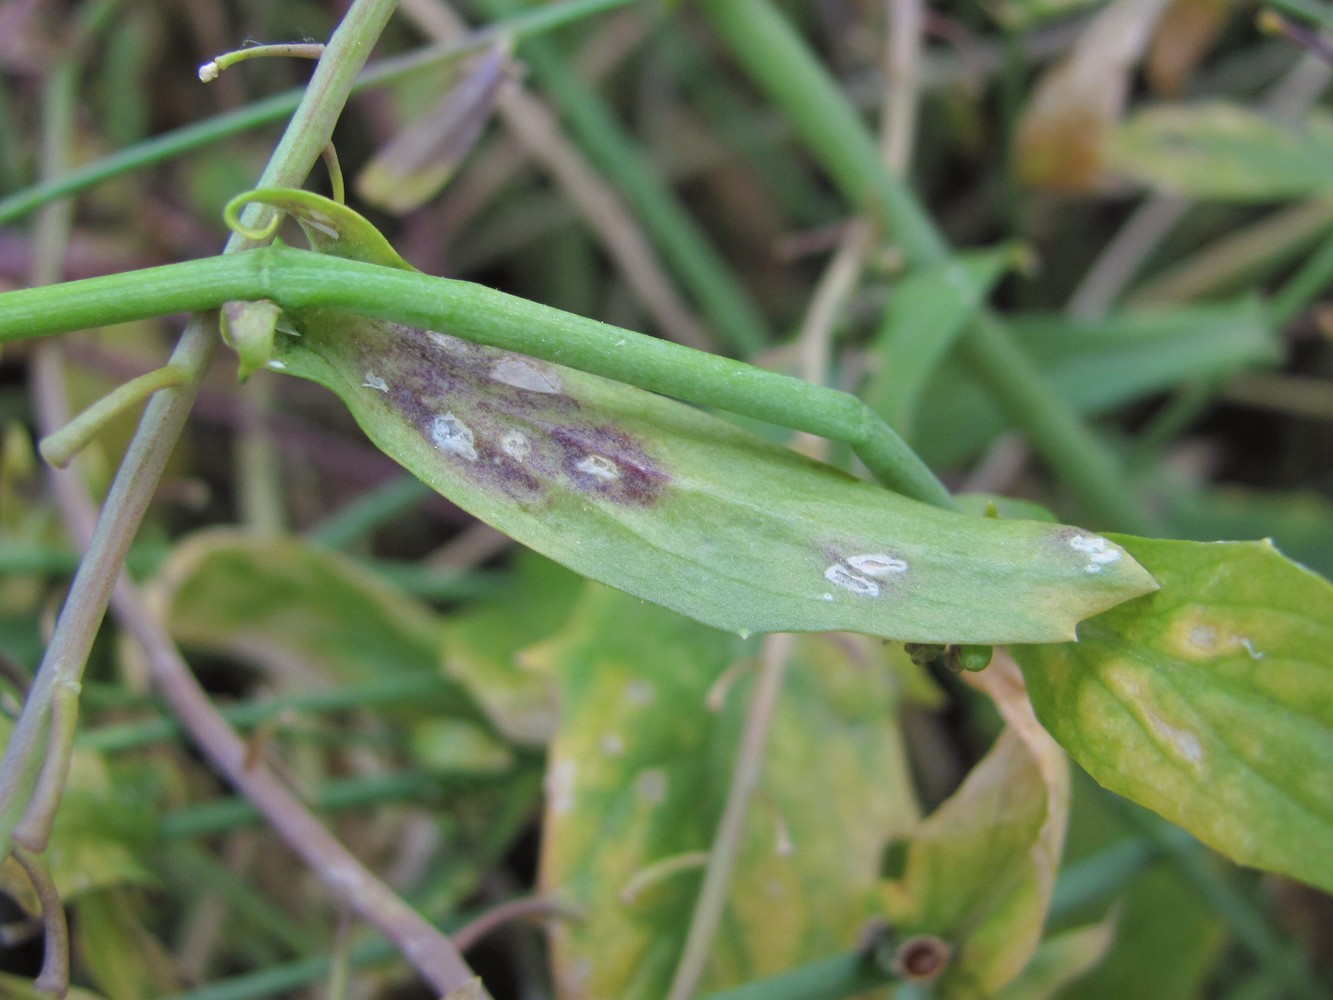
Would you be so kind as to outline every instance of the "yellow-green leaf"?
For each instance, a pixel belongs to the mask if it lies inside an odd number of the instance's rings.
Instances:
[[[745,665],[725,673],[751,645],[615,591],[592,586],[563,634],[528,654],[558,681],[562,717],[549,762],[541,880],[544,889],[581,908],[584,918],[553,929],[553,955],[560,1000],[601,997],[660,1000],[671,981],[732,774],[739,733],[754,676]],[[886,839],[913,818],[915,808],[893,713],[892,680],[880,659],[882,648],[853,636],[798,638],[787,684],[774,720],[760,788],[748,817],[722,923],[701,990],[721,989],[851,949],[872,914],[881,851]],[[710,691],[723,705],[710,710]]]
[[[1015,649],[1040,718],[1061,744],[1103,785],[1160,813],[1238,862],[1288,874],[1329,890],[1333,884],[1333,751],[1333,585],[1261,542],[1204,543],[1119,537],[1119,541],[1153,572],[1163,589],[1083,624],[1078,644]]]

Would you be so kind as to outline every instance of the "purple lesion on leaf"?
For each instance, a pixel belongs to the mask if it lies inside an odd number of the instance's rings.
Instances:
[[[435,447],[453,471],[527,506],[541,505],[555,486],[620,505],[647,506],[658,500],[670,479],[639,438],[612,424],[596,421],[566,389],[569,374],[557,366],[446,335],[393,324],[375,324],[382,336],[359,336],[356,361],[360,369],[374,372],[387,388],[375,391]],[[469,435],[466,448],[441,446],[440,420],[447,416],[450,431]],[[354,373],[357,385],[364,380],[361,370]]]

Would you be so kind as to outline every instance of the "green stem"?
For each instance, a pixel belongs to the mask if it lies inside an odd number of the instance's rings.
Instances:
[[[40,902],[45,933],[43,963],[40,973],[32,985],[37,994],[50,993],[61,998],[66,996],[69,986],[69,935],[64,906],[51,874],[39,855],[17,845],[14,849],[14,857],[25,870]]]
[[[699,1000],[834,1000],[861,995],[892,982],[892,977],[880,970],[862,954],[851,953],[807,964],[777,976],[752,981],[739,986],[703,995]]]
[[[226,720],[236,727],[252,727],[290,711],[301,713],[330,713],[378,706],[447,704],[448,695],[457,693],[456,685],[439,675],[410,675],[383,681],[338,687],[329,691],[306,693],[229,706],[220,710]],[[134,749],[180,736],[184,729],[176,719],[156,718],[101,727],[81,734],[77,741],[78,748],[106,753]]]
[[[64,468],[108,422],[161,389],[177,386],[184,382],[185,374],[169,365],[139,376],[119,386],[90,407],[59,431],[46,437],[39,445],[41,456],[55,468]]]
[[[731,269],[637,145],[627,135],[596,91],[573,74],[547,40],[533,37],[521,47],[521,53],[558,106],[567,124],[595,165],[621,190],[644,228],[715,326],[716,336],[741,354],[754,354],[772,340],[758,309],[732,274]],[[497,13],[513,13],[512,0],[483,0],[481,7]]]
[[[254,103],[240,109],[165,134],[0,199],[0,224],[11,222],[52,201],[76,193],[133,170],[158,163],[281,119],[296,110],[305,91],[292,90]],[[499,38],[521,38],[540,34],[581,19],[635,3],[642,0],[571,0],[529,11],[479,31],[461,42],[446,44],[386,60],[367,70],[355,83],[352,94],[391,83],[490,47]]]
[[[508,779],[509,775],[454,779],[429,770],[413,770],[396,773],[330,780],[322,784],[311,798],[311,807],[323,811],[338,811],[388,802],[423,801],[452,786],[465,787]],[[162,818],[159,829],[162,836],[171,839],[214,835],[261,822],[265,817],[252,802],[245,798],[234,797],[214,801],[169,814]]]
[[[35,776],[34,760],[55,692],[76,686],[131,542],[218,344],[216,331],[196,317],[187,328],[169,362],[188,376],[185,385],[158,393],[150,403],[113,484],[64,607],[0,769],[0,828],[6,841],[25,815]],[[157,681],[214,763],[263,808],[266,818],[294,850],[320,872],[358,912],[386,933],[440,996],[467,984],[479,1000],[489,997],[455,947],[362,866],[265,768],[251,768],[242,743],[216,714],[171,642],[128,583],[116,595],[120,618],[144,649]],[[260,186],[294,186],[302,181],[329,140],[356,77],[392,13],[394,0],[354,0],[328,45],[299,106],[261,178]],[[87,512],[76,502],[66,512],[82,532]],[[243,250],[246,242],[234,234],[227,251]],[[262,227],[264,211],[256,211],[245,222]]]
[[[1322,292],[1326,289],[1333,278],[1333,239],[1327,239],[1316,251],[1270,300],[1270,309],[1276,326],[1282,326],[1290,321]]]
[[[218,308],[226,301],[270,299],[288,310],[331,308],[436,330],[607,377],[699,405],[712,406],[851,445],[879,481],[901,494],[941,507],[954,507],[949,493],[895,431],[856,397],[552,308],[471,283],[281,247],[270,247],[240,255],[211,258],[69,283],[56,289],[26,289],[0,296],[0,340],[47,335],[95,322],[106,324],[185,310]]]
[[[384,523],[405,513],[423,502],[432,492],[429,487],[411,475],[402,475],[378,486],[321,521],[306,532],[306,537],[317,544],[337,549],[345,548],[358,539],[370,533]]]
[[[699,7],[753,79],[783,111],[845,196],[878,219],[912,265],[948,264],[951,255],[947,243],[904,183],[888,169],[871,135],[844,94],[785,19],[765,0],[710,0]],[[969,370],[992,392],[1013,423],[1020,427],[1050,464],[1073,485],[1083,506],[1108,525],[1141,532],[1149,529],[1146,516],[1129,495],[1112,453],[1080,420],[1015,344],[999,319],[984,311],[964,340]]]
[[[734,768],[722,816],[710,850],[701,889],[695,903],[681,955],[667,996],[669,1000],[691,1000],[702,980],[725,909],[751,799],[760,786],[767,742],[789,664],[793,640],[792,635],[780,633],[766,637],[763,660],[755,690],[750,699]]]
[[[210,82],[218,77],[222,71],[242,62],[257,58],[285,57],[318,60],[324,52],[324,45],[320,43],[281,43],[277,44],[255,45],[225,53],[200,67],[198,76],[202,82]]]

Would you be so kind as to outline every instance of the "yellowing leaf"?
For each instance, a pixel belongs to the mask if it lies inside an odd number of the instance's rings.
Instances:
[[[1268,542],[1205,543],[1120,538],[1156,575],[1163,589],[1084,624],[1078,644],[1015,650],[1041,721],[1090,774],[1107,787],[1154,810],[1241,863],[1285,873],[1326,889],[1333,888],[1333,859],[1326,847],[1333,839],[1333,584],[1281,556]]]
[[[746,647],[739,640],[606,588],[591,587],[565,633],[527,654],[558,682],[562,719],[549,759],[541,886],[580,908],[584,918],[553,928],[553,954],[559,999],[661,1000],[672,978],[728,787],[753,676],[733,673],[721,711],[709,710],[709,693]],[[915,807],[893,713],[890,683],[876,646],[855,636],[800,638],[774,722],[760,788],[748,817],[720,930],[701,990],[736,985],[855,947],[859,933],[872,914],[880,856],[885,840],[912,817]]]
[[[1036,755],[1016,729],[1007,727],[985,758],[971,771],[959,790],[922,822],[909,838],[902,878],[883,884],[884,910],[892,926],[903,935],[931,933],[953,946],[953,961],[935,985],[935,996],[945,1000],[984,1000],[1015,978],[1033,955],[1039,943],[1055,862],[1049,852],[1048,787]]]
[[[1323,109],[1313,109],[1292,121],[1218,101],[1199,104],[1156,106],[1136,114],[1121,126],[1108,146],[1109,163],[1117,173],[1163,190],[1193,198],[1243,202],[1267,201],[1327,194],[1333,187],[1333,116]]]

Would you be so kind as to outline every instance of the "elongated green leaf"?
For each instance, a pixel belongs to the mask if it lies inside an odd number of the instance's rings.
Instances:
[[[1138,113],[1123,125],[1110,141],[1109,157],[1116,171],[1156,187],[1193,198],[1248,202],[1310,196],[1333,191],[1333,115],[1317,108],[1292,121],[1218,101],[1196,105],[1156,107]]]
[[[378,446],[442,494],[504,532],[576,571],[715,626],[736,631],[855,631],[908,640],[974,642],[1046,642],[1071,638],[1075,622],[1154,586],[1148,575],[1103,538],[1060,526],[971,518],[921,505],[769,444],[688,406],[623,384],[439,333],[322,310],[293,317],[299,336],[280,338],[273,367],[321,383],[337,393]],[[391,252],[363,219],[338,206],[280,192],[250,195],[275,200],[302,219],[315,247],[353,255],[363,246],[376,263],[392,263]]]
[[[1031,358],[1042,368],[1063,399],[1081,413],[1101,413],[1113,407],[1168,388],[1187,378],[1209,378],[1257,365],[1269,364],[1277,360],[1277,343],[1271,320],[1258,300],[1244,299],[1224,304],[1119,313],[1101,320],[1081,321],[1057,316],[1029,315],[1015,317],[1011,326]],[[947,405],[922,407],[913,442],[928,459],[947,465],[974,455],[1008,425],[984,392],[956,364],[946,364],[930,385],[925,398],[947,400]]]
[[[584,917],[552,929],[557,993],[561,1000],[608,997],[620,1000],[658,1000],[666,994],[700,885],[700,872],[722,812],[754,675],[743,667],[719,681],[738,656],[754,650],[736,638],[603,587],[590,587],[565,632],[525,656],[558,682],[562,718],[549,761],[541,879],[543,888],[578,906]],[[856,637],[811,636],[799,638],[771,732],[760,787],[751,808],[703,991],[731,986],[851,949],[872,915],[883,842],[911,822],[916,809],[893,711],[894,707],[881,646]],[[709,709],[709,694],[727,690],[721,709]]]
[[[1033,701],[1044,724],[1093,777],[1111,789],[1160,813],[1241,863],[1286,873],[1326,889],[1333,888],[1333,859],[1326,847],[1333,839],[1333,585],[1282,556],[1267,543],[1201,543],[1119,538],[1155,574],[1163,589],[1083,624],[1078,644],[1016,649]]]
[[[945,263],[913,271],[894,287],[873,346],[873,371],[862,397],[905,437],[910,437],[910,429],[928,381],[943,358],[1014,259],[1013,248],[963,254]]]

